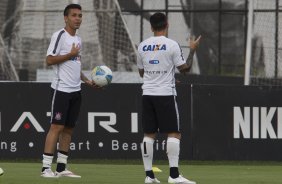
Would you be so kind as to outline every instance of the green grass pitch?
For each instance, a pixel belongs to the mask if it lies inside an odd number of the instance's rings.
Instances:
[[[4,171],[4,175],[0,176],[0,184],[140,184],[144,183],[144,178],[143,165],[134,163],[132,165],[127,162],[125,164],[109,163],[96,163],[92,164],[72,163],[69,164],[69,169],[78,174],[82,175],[82,179],[68,178],[48,179],[40,177],[41,163],[11,163],[1,161],[0,164]],[[190,165],[185,163],[180,165],[180,172],[186,177],[197,182],[197,184],[282,184],[282,164],[278,163],[259,163],[251,164],[253,163],[241,164],[236,162],[232,163],[228,162],[224,163],[213,162],[209,163],[202,163],[192,162]],[[154,175],[163,183],[167,183],[167,181],[169,170],[167,164],[157,164],[156,167],[160,168],[163,171]]]

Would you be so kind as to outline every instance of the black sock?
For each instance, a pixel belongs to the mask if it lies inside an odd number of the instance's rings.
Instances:
[[[42,167],[42,172],[46,169],[51,169],[47,167]]]
[[[179,177],[179,172],[178,167],[170,167],[170,176],[171,178],[175,178]]]
[[[44,153],[46,152],[42,153],[47,156],[54,156],[54,154],[52,153]]]
[[[56,170],[57,172],[61,172],[65,170],[66,168],[66,164],[62,163],[57,163],[57,166]],[[68,156],[68,152],[63,151],[59,150],[58,151],[59,153],[64,155]]]
[[[57,172],[61,172],[65,170],[66,166],[66,164],[62,163],[57,163],[57,167],[56,170]]]
[[[146,176],[148,176],[153,179],[154,178],[155,178],[154,174],[152,170],[148,171],[146,171]]]
[[[68,156],[68,152],[63,151],[59,150],[58,151],[58,152],[67,156]]]

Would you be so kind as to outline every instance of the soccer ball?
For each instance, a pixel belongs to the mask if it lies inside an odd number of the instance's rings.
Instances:
[[[112,79],[112,73],[111,69],[106,66],[97,66],[92,70],[91,74],[91,78],[95,83],[97,85],[101,87],[105,86],[111,83]]]
[[[1,177],[4,173],[4,171],[1,167],[0,169],[0,175]]]

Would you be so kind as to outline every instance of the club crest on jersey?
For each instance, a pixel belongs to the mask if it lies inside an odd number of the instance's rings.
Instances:
[[[70,58],[72,59],[71,60],[76,62],[80,62],[81,56],[79,55],[75,57]]]
[[[55,114],[55,119],[59,121],[60,120],[62,119],[62,113],[58,112]]]
[[[153,51],[166,50],[166,44],[157,44],[155,45],[144,45],[143,47],[143,51]]]

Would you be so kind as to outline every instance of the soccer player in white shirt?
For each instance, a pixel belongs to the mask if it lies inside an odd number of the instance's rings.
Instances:
[[[184,60],[181,48],[180,48],[178,43],[166,37],[167,33],[168,25],[167,17],[162,13],[156,13],[150,17],[151,28],[154,34],[155,35],[145,40],[138,45],[137,65],[139,69],[139,74],[143,79],[143,83],[142,87],[143,91],[142,102],[142,122],[144,137],[141,146],[144,167],[146,174],[145,183],[161,183],[154,175],[152,170],[153,154],[153,146],[157,131],[158,132],[167,134],[167,153],[170,169],[170,175],[168,179],[168,183],[180,183],[195,184],[196,182],[188,180],[179,174],[178,166],[180,147],[180,139],[181,137],[179,119],[178,108],[176,101],[175,76],[174,78],[176,68],[182,73],[186,73],[191,69],[193,56],[201,38],[201,35],[195,40],[190,38],[190,52],[186,61]]]
[[[81,102],[81,80],[90,86],[98,88],[94,83],[86,78],[81,71],[81,63],[80,59],[81,47],[81,38],[76,34],[76,30],[79,29],[82,19],[81,5],[76,4],[71,4],[65,7],[64,14],[65,28],[53,33],[49,47],[47,51],[46,63],[53,66],[55,73],[55,77],[51,85],[52,94],[51,115],[51,123],[49,131],[46,138],[43,156],[43,163],[41,175],[43,177],[58,177],[63,176],[80,178],[80,176],[73,173],[66,168],[67,161],[70,143],[74,128],[79,114]],[[59,140],[59,145],[57,157],[57,166],[55,174],[51,169],[51,166],[57,142]]]

